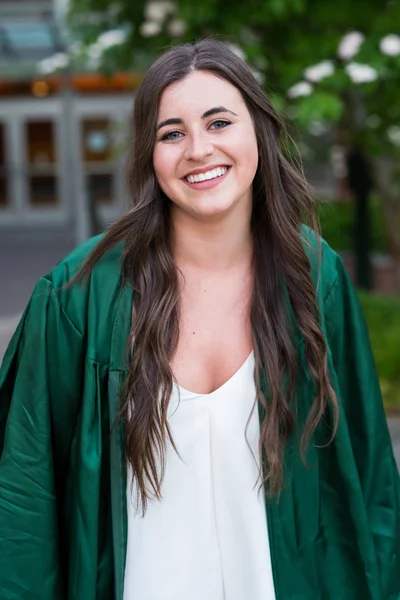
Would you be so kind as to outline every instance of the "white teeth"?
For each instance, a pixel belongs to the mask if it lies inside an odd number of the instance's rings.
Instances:
[[[195,183],[216,178],[221,176],[225,174],[228,169],[227,167],[218,167],[207,172],[188,176],[186,179],[189,183]]]

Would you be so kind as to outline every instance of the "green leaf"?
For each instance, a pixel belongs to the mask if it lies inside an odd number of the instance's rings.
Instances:
[[[306,127],[313,121],[328,121],[333,123],[338,121],[342,115],[344,107],[342,100],[337,96],[328,92],[316,91],[310,96],[301,98],[294,106],[294,118],[298,121],[301,126]]]

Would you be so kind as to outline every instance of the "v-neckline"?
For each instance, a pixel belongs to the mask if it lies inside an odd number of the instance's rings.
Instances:
[[[217,388],[211,392],[207,393],[194,392],[186,388],[175,381],[173,383],[174,387],[185,396],[191,398],[196,398],[200,397],[204,398],[208,398],[220,393],[226,387],[232,384],[232,383],[246,367],[252,358],[254,354],[254,350],[252,350],[246,359],[238,369],[222,384]]]

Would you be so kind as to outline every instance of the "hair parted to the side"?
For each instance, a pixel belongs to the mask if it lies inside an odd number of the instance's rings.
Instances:
[[[228,81],[241,92],[253,120],[259,148],[259,163],[253,186],[253,210],[251,224],[254,243],[254,283],[250,313],[255,361],[255,381],[258,402],[262,404],[265,413],[260,432],[260,451],[265,457],[263,479],[272,495],[282,488],[284,448],[294,424],[294,404],[299,361],[294,342],[294,329],[298,329],[303,339],[306,364],[314,382],[315,392],[302,433],[300,446],[303,458],[312,435],[330,403],[333,410],[333,436],[337,426],[338,410],[337,400],[329,379],[326,343],[321,330],[314,286],[301,232],[302,223],[306,222],[317,231],[312,195],[301,170],[288,162],[281,151],[282,123],[248,65],[225,44],[212,38],[175,47],[156,60],[146,73],[136,94],[132,124],[132,147],[127,166],[127,181],[133,208],[110,227],[81,270],[82,277],[88,276],[96,263],[117,242],[124,241],[123,275],[133,287],[132,329],[128,347],[129,374],[122,394],[121,411],[126,433],[126,454],[132,469],[143,511],[151,497],[160,499],[165,463],[165,449],[168,438],[174,446],[166,412],[174,381],[170,363],[178,344],[180,307],[177,272],[173,259],[170,220],[170,201],[163,193],[155,177],[152,160],[159,102],[165,88],[196,70],[208,71]],[[262,377],[267,381],[267,395],[260,383]]]

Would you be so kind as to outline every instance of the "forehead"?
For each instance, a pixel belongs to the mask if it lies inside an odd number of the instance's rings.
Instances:
[[[241,108],[245,108],[245,103],[238,89],[227,81],[209,72],[203,71],[195,71],[188,75],[183,79],[172,84],[165,89],[161,97],[159,107],[159,118],[179,117],[184,118],[185,114],[190,115],[200,115],[212,107],[222,105],[235,112]]]

